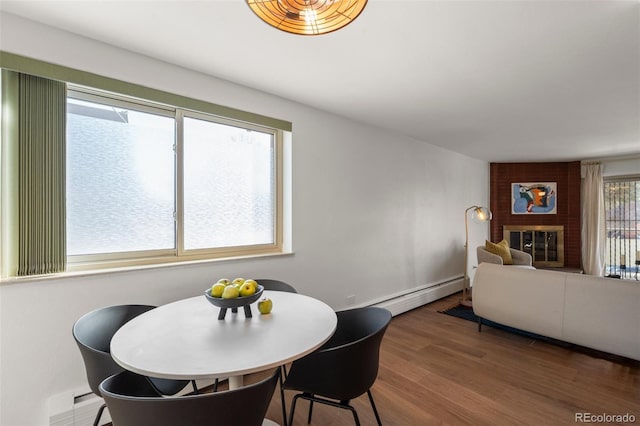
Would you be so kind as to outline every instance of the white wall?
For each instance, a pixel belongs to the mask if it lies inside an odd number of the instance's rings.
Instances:
[[[1,20],[0,46],[3,50],[224,105],[291,121],[293,125],[292,205],[293,213],[292,244],[295,255],[158,268],[105,274],[0,283],[0,424],[4,426],[47,425],[49,396],[86,385],[82,361],[71,335],[72,323],[85,312],[102,306],[129,303],[159,304],[199,294],[219,276],[274,277],[293,283],[301,293],[312,295],[339,309],[347,306],[346,295],[355,295],[358,305],[404,290],[462,275],[464,232],[463,210],[473,204],[488,205],[488,164],[414,140],[360,124],[289,101],[82,38],[3,13]]]
[[[640,156],[634,156],[636,157],[613,159],[607,159],[601,160],[603,167],[603,177],[630,176],[635,176],[640,175]]]

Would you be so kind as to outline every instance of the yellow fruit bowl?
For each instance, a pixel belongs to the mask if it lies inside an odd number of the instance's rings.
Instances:
[[[229,299],[214,297],[210,295],[210,288],[206,290],[204,295],[209,302],[213,305],[220,308],[218,319],[222,321],[225,317],[227,309],[231,309],[235,314],[239,308],[243,306],[246,318],[251,318],[252,316],[250,305],[258,300],[261,296],[264,290],[264,286],[258,285],[255,293],[249,296],[233,298]]]

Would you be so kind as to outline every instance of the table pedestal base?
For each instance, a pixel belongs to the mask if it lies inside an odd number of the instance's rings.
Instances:
[[[237,376],[232,376],[228,378],[229,385],[229,389],[232,390],[233,389],[237,389],[243,386],[243,377],[244,376],[241,375]]]

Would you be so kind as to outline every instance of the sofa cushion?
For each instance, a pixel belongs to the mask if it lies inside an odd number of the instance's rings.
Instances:
[[[568,274],[566,284],[566,299],[571,302],[566,304],[563,322],[563,336],[567,340],[580,345],[636,359],[640,356],[640,287],[635,280],[612,280],[588,275],[576,274]]]
[[[513,261],[509,245],[507,241],[503,239],[503,240],[498,243],[493,243],[487,240],[485,244],[485,249],[491,253],[498,255],[503,259],[503,265],[513,265]]]

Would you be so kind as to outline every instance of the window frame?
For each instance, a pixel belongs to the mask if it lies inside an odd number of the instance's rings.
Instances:
[[[175,126],[174,151],[174,249],[165,249],[78,255],[67,255],[67,271],[81,271],[95,269],[130,267],[142,265],[157,265],[166,263],[196,261],[278,254],[283,252],[283,191],[283,149],[284,131],[277,128],[220,116],[207,112],[192,110],[73,84],[68,84],[67,98],[104,104],[173,118]],[[185,116],[220,124],[271,134],[273,143],[273,217],[273,243],[185,250],[184,243],[184,120]]]

